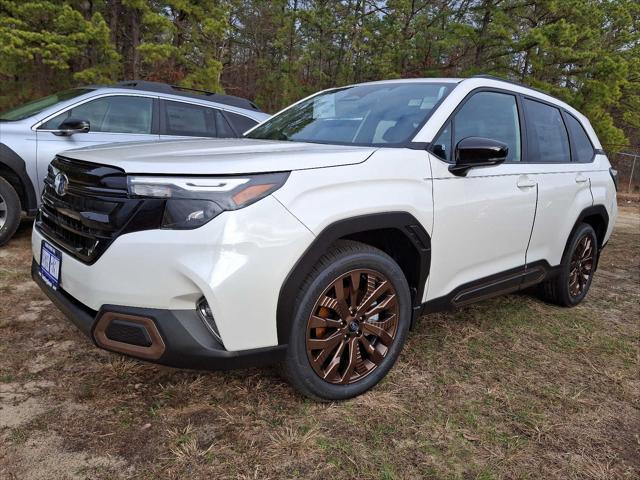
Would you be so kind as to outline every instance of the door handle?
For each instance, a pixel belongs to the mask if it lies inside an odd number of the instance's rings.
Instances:
[[[576,183],[584,183],[588,181],[588,177],[584,176],[584,175],[580,173],[576,175],[575,180]]]
[[[526,175],[521,175],[523,176],[520,176],[517,183],[517,187],[521,189],[525,189],[534,187],[538,184],[536,182]]]

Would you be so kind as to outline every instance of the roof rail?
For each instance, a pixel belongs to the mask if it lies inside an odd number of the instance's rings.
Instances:
[[[185,87],[158,82],[142,80],[127,80],[119,82],[111,86],[117,88],[124,88],[151,92],[164,93],[205,100],[257,111],[261,111],[256,104],[249,100],[239,97],[212,92],[204,90]]]
[[[519,82],[512,80],[499,77],[494,75],[486,74],[478,74],[473,76],[469,78],[481,78],[494,80],[503,82],[519,86],[544,94],[548,96],[552,97],[554,96],[549,93],[535,87]]]

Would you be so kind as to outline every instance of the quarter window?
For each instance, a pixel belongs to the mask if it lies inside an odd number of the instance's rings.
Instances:
[[[151,134],[153,99],[145,97],[129,96],[109,96],[87,102],[72,108],[47,121],[39,128],[49,130],[56,130],[64,120],[71,117],[90,122],[90,132],[97,132],[143,134]]]
[[[449,122],[442,131],[436,140],[434,140],[431,150],[434,154],[446,161],[452,161],[453,159],[451,148],[451,126]]]
[[[592,161],[595,152],[592,144],[588,136],[579,121],[569,114],[565,116],[567,122],[567,126],[572,137],[574,149],[574,161],[587,163]]]
[[[524,99],[525,106],[527,129],[528,152],[533,162],[569,163],[571,159],[568,135],[559,109],[530,99]]]
[[[508,146],[509,150],[506,162],[521,162],[521,149],[520,128],[516,98],[512,95],[495,92],[480,92],[473,95],[462,107],[455,116],[453,129],[454,139],[453,145],[457,145],[460,140],[469,137],[482,137],[503,142]]]

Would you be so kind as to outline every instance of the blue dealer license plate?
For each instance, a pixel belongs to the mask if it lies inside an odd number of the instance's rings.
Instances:
[[[60,285],[60,280],[62,257],[62,253],[47,242],[43,240],[41,246],[40,271],[40,275],[49,286],[55,290],[57,290]]]

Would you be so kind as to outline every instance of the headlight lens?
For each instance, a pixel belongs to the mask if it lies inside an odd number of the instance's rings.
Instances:
[[[245,207],[267,196],[282,186],[288,177],[289,172],[260,174],[238,177],[234,176],[224,177],[165,177],[136,175],[127,177],[129,196],[145,198],[166,199],[161,228],[174,229],[193,229],[202,226],[225,210],[234,210]]]

